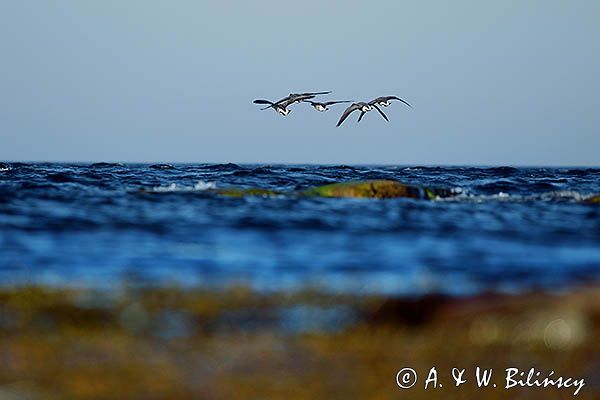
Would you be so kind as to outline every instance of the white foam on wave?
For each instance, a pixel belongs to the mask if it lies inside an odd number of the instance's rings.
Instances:
[[[449,197],[438,199],[440,200],[453,202],[451,201],[459,202],[463,201],[468,202],[476,202],[499,201],[519,201],[523,200],[523,196],[517,195],[511,195],[504,192],[500,192],[496,194],[486,195],[478,195],[464,191],[453,197]]]
[[[176,183],[172,183],[168,185],[162,185],[156,186],[151,189],[152,192],[164,193],[173,192],[190,192],[212,190],[217,188],[216,183],[212,182],[198,181],[195,185],[191,186],[181,185]]]
[[[592,195],[582,193],[575,191],[564,191],[551,191],[543,193],[537,193],[528,195],[516,194],[510,194],[503,192],[499,192],[495,194],[487,195],[478,195],[465,191],[453,197],[442,198],[435,200],[450,201],[482,202],[493,201],[524,202],[529,201],[545,201],[549,202],[556,201],[567,201],[580,202],[585,200]]]
[[[564,190],[562,191],[552,191],[539,195],[539,198],[543,200],[567,200],[582,201],[586,199],[590,195],[583,194],[579,192],[573,191],[568,191]]]
[[[216,189],[216,183],[214,182],[210,182],[198,181],[194,186],[194,190],[199,191],[207,190]]]

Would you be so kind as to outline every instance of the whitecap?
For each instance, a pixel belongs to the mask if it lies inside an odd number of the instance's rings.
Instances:
[[[438,200],[453,202],[459,202],[463,201],[468,202],[474,202],[478,203],[490,201],[522,201],[525,197],[518,195],[513,195],[503,192],[499,192],[495,194],[488,195],[474,194],[470,192],[462,190],[454,189],[452,191],[458,195],[439,199]]]
[[[589,196],[576,191],[570,191],[564,190],[562,191],[552,191],[539,195],[540,199],[549,201],[558,200],[564,200],[583,201]]]
[[[212,190],[216,189],[216,183],[214,182],[209,182],[199,181],[194,185],[194,189],[195,191]]]
[[[457,196],[440,199],[438,200],[449,201],[486,202],[487,201],[506,201],[515,202],[538,201],[550,202],[563,201],[569,201],[578,202],[585,201],[591,195],[580,192],[563,190],[565,191],[551,191],[543,193],[524,195],[510,194],[503,192],[499,192],[495,194],[487,195],[479,195],[468,192],[458,193]]]
[[[172,183],[167,185],[154,186],[150,191],[159,193],[178,192],[191,192],[200,191],[213,190],[217,187],[215,182],[198,181],[194,186],[190,186],[182,185],[176,183]]]

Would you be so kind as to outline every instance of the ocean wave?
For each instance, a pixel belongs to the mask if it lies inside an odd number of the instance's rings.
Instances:
[[[591,196],[590,194],[586,194],[575,191],[561,190],[556,191],[552,191],[536,195],[534,196],[541,200],[548,201],[574,201],[579,202],[584,200]]]
[[[181,192],[191,192],[200,191],[213,190],[217,188],[217,186],[215,182],[198,181],[195,185],[191,186],[183,185],[177,183],[173,183],[166,185],[161,185],[155,186],[148,191],[158,193]]]
[[[473,188],[474,190],[483,192],[485,194],[491,195],[502,192],[508,193],[509,192],[513,192],[522,189],[522,185],[513,181],[505,179],[500,179],[492,182],[488,182],[476,185]]]
[[[452,202],[474,202],[481,203],[493,201],[521,201],[524,197],[520,195],[512,195],[501,191],[497,193],[491,194],[475,194],[471,192],[461,189],[460,191],[456,191],[457,195],[452,197],[438,198],[434,199],[437,201]]]
[[[125,165],[121,163],[115,163],[101,162],[97,162],[99,163],[94,163],[90,165],[89,164],[89,168],[120,168],[125,167]]]
[[[505,177],[516,175],[518,175],[520,172],[518,168],[507,166],[499,166],[501,167],[496,167],[484,168],[480,171],[494,176]]]
[[[346,165],[325,165],[323,166],[317,166],[316,169],[321,170],[325,170],[325,171],[329,170],[340,171],[356,171],[357,169],[358,168],[352,166]]]
[[[101,165],[4,162],[12,170],[0,173],[0,275],[10,282],[36,283],[49,279],[62,282],[86,281],[93,285],[112,285],[126,278],[135,284],[166,285],[180,281],[186,284],[220,285],[224,282],[248,281],[267,291],[284,284],[294,288],[307,281],[354,295],[365,292],[422,294],[446,291],[456,295],[489,291],[505,287],[518,290],[566,286],[600,277],[600,169],[577,169],[570,173],[557,168],[486,169],[458,166],[454,167],[358,166],[351,168],[313,165],[275,166],[220,164],[174,164],[176,169],[151,169],[151,163]],[[303,194],[320,186],[356,182],[367,179],[384,179],[405,184],[416,198],[375,199],[325,198],[313,197]],[[445,196],[450,191],[457,196],[426,201],[440,190]]]
[[[8,164],[4,163],[0,163],[0,172],[2,172],[9,171],[11,168],[12,167]]]
[[[149,166],[150,169],[163,170],[177,169],[176,168],[176,167],[170,164],[154,164]]]
[[[243,168],[234,163],[226,163],[224,164],[218,164],[204,165],[199,167],[199,169],[205,170],[224,171],[229,171],[242,169]]]
[[[593,194],[566,190],[555,190],[542,193],[522,194],[512,194],[501,191],[491,194],[475,194],[466,190],[456,191],[458,189],[453,189],[457,195],[453,197],[444,198],[438,200],[447,201],[459,201],[479,202],[498,201],[521,202],[537,201],[550,202],[582,202],[593,196]]]
[[[67,173],[63,172],[55,172],[57,173],[52,173],[46,176],[46,179],[51,182],[56,183],[60,183],[77,182],[77,180],[71,175]]]
[[[441,171],[446,169],[442,167],[432,166],[413,166],[411,167],[405,167],[401,170],[408,172],[418,172],[425,171],[429,172],[434,171]]]

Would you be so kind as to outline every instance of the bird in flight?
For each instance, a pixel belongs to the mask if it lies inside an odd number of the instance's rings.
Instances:
[[[365,113],[370,111],[374,108],[368,103],[362,102],[356,102],[358,103],[354,103],[347,107],[341,116],[336,126],[337,127],[339,127],[351,113],[357,110],[360,110],[361,112],[359,119],[360,122],[360,120]]]
[[[269,100],[259,99],[254,100],[253,103],[258,104],[264,104],[269,105],[260,110],[265,110],[269,108],[273,108],[277,112],[283,116],[287,116],[290,112],[288,107],[293,104],[301,102],[306,100],[311,99],[318,95],[323,95],[331,93],[331,91],[327,91],[323,92],[318,92],[296,93],[292,93],[288,96],[275,102]]]
[[[352,101],[336,101],[320,102],[316,102],[309,100],[304,100],[304,102],[306,102],[310,103],[312,107],[316,110],[320,112],[324,112],[328,110],[329,110],[328,106],[336,104],[345,103],[349,103]]]
[[[412,107],[409,103],[402,99],[396,96],[383,96],[375,99],[368,103],[371,104],[377,104],[384,107],[387,107],[391,105],[391,101],[389,100],[397,100],[403,103],[409,107],[412,108]]]
[[[389,122],[389,120],[385,113],[377,106],[387,107],[392,104],[390,100],[397,100],[402,102],[408,106],[412,108],[410,104],[403,100],[395,96],[383,96],[372,100],[367,103],[363,102],[353,103],[344,111],[337,124],[336,127],[339,127],[350,114],[356,110],[360,110],[361,112],[357,121],[360,122],[364,115],[368,112],[374,109],[378,111],[381,116],[387,121]]]

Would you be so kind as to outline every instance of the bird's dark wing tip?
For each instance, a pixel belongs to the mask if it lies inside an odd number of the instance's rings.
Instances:
[[[410,104],[406,101],[396,96],[391,96],[391,99],[394,99],[399,101],[403,103],[408,106],[408,107],[413,108],[411,104]]]

